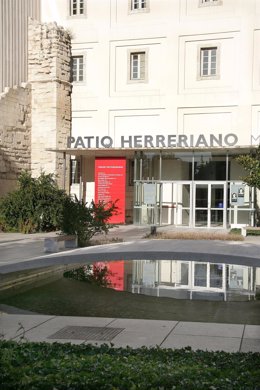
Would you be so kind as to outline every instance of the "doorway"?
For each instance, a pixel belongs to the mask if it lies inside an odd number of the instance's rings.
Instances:
[[[221,228],[225,229],[227,224],[226,207],[227,201],[226,186],[226,182],[204,182],[206,181],[186,182],[157,181],[155,182],[140,181],[135,184],[134,224],[155,224],[162,225],[166,224],[178,226],[182,226],[202,228]]]
[[[220,228],[226,228],[226,182],[195,182],[193,194],[194,194],[193,203],[193,227]]]

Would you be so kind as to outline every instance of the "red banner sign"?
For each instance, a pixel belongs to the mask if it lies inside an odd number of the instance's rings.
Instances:
[[[126,183],[126,158],[96,158],[95,163],[95,202],[102,201],[106,202],[118,200],[117,204],[119,214],[112,217],[110,222],[115,224],[120,223],[125,223],[125,199],[126,195],[125,191]]]

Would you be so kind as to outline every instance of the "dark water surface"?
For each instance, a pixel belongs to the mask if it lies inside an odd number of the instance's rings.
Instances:
[[[93,283],[119,291],[126,291],[135,294],[141,294],[158,297],[165,297],[179,299],[192,299],[226,301],[243,301],[255,299],[260,276],[260,269],[256,267],[230,264],[176,260],[135,260],[129,261],[121,260],[123,261],[96,262],[81,267],[72,271],[65,273],[64,276],[78,280],[86,281]]]
[[[131,318],[165,320],[192,321],[227,323],[239,323],[255,325],[260,325],[260,313],[259,286],[260,268],[242,265],[189,261],[183,260],[141,260],[115,261],[90,263],[63,273],[59,271],[56,277],[49,277],[37,284],[37,280],[26,288],[14,290],[9,294],[3,294],[0,290],[0,304],[8,305],[38,313],[56,315],[105,317],[110,318]]]

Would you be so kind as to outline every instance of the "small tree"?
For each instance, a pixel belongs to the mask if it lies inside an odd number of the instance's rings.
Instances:
[[[238,156],[236,159],[239,164],[243,166],[243,167],[247,173],[247,175],[241,179],[250,186],[254,187],[259,190],[260,190],[260,144],[258,148],[250,153],[250,154]],[[257,202],[257,191],[256,193],[256,224],[259,225],[260,223],[260,213],[259,206]]]
[[[112,226],[109,222],[110,218],[118,213],[118,207],[116,206],[116,202],[110,202],[106,203],[100,201],[96,203],[92,201],[89,206],[82,200],[67,198],[64,204],[63,214],[61,222],[61,229],[64,234],[77,234],[79,246],[85,246],[96,233],[107,233]]]
[[[243,181],[249,185],[250,186],[255,187],[260,190],[260,147],[259,145],[258,149],[250,153],[250,154],[238,156],[236,159],[239,164],[242,165],[246,172],[248,173],[247,176],[243,177]]]
[[[54,176],[55,175],[42,173],[38,178],[33,178],[29,172],[23,172],[18,179],[18,189],[10,193],[0,201],[0,212],[1,222],[4,230],[9,230],[18,231],[24,233],[30,233],[42,231],[50,231],[59,229],[63,208],[63,203],[68,197],[64,191],[58,188]]]

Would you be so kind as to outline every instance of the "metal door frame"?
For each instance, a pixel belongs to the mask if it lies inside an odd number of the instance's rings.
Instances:
[[[192,226],[198,228],[219,228],[226,229],[227,225],[227,188],[226,181],[194,181],[193,184],[193,213]],[[219,209],[224,211],[223,212],[223,222],[222,226],[212,226],[211,215],[211,210],[215,210],[214,209],[218,210],[219,208],[212,207],[211,204],[212,186],[214,186],[215,185],[219,185],[223,186],[223,207]],[[197,185],[206,185],[208,189],[207,203],[207,207],[196,207],[196,189]],[[196,226],[196,210],[201,210],[207,210],[207,225],[203,226]]]

